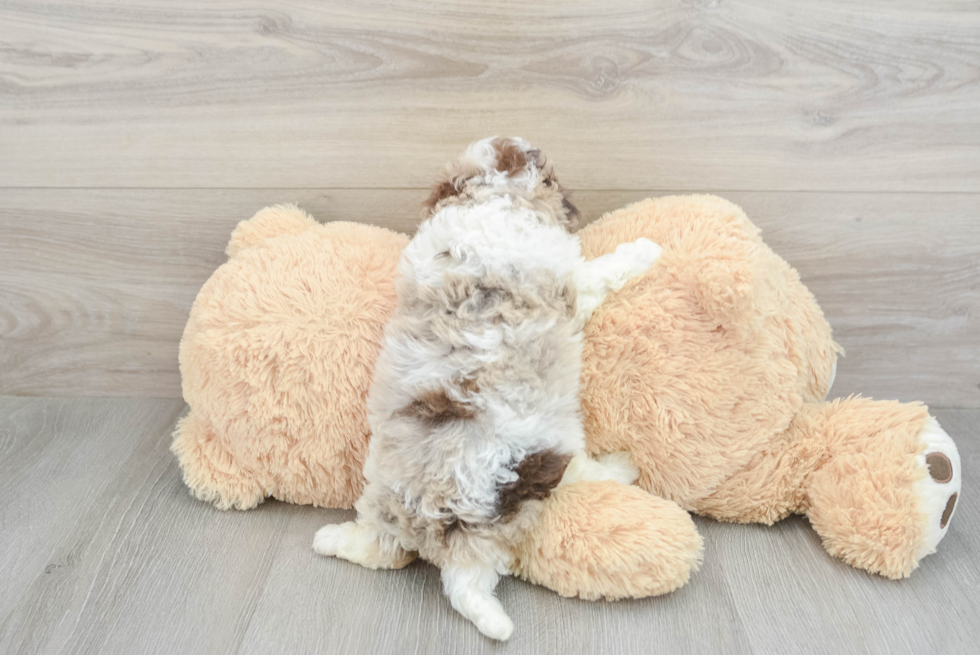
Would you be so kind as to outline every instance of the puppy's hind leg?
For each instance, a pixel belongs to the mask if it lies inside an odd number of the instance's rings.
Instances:
[[[505,641],[512,635],[513,623],[504,611],[500,603],[493,593],[499,578],[498,573],[490,564],[449,564],[441,569],[444,590],[454,609],[474,623],[483,634],[493,639]]]
[[[346,523],[325,525],[314,536],[313,548],[316,553],[326,556],[333,556],[344,559],[368,568],[376,569],[380,568],[393,569],[403,568],[416,557],[415,553],[403,549],[390,537],[385,537],[368,524],[351,521]]]

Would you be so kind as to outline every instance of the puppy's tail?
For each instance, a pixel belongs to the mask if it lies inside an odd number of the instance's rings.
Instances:
[[[452,564],[442,568],[441,572],[444,590],[454,608],[473,623],[485,635],[493,639],[504,641],[510,638],[513,631],[513,623],[504,611],[500,603],[493,593],[499,578],[498,572],[489,564],[472,564],[468,565]]]

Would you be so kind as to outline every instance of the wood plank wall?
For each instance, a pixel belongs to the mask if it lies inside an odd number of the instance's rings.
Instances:
[[[411,231],[426,187],[442,164],[470,140],[491,134],[520,134],[549,152],[587,219],[649,195],[711,191],[739,203],[815,292],[846,350],[835,392],[922,400],[945,407],[980,407],[980,3],[951,0],[824,2],[789,0],[728,1],[402,2],[285,2],[114,0],[32,2],[11,0],[0,5],[0,394],[37,395],[180,396],[176,346],[195,292],[220,261],[230,229],[265,204],[294,200],[322,220],[358,220]]]

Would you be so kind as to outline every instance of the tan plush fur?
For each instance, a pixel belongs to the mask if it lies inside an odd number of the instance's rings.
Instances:
[[[565,484],[546,501],[540,520],[517,549],[515,572],[569,596],[616,598],[663,593],[683,584],[700,555],[700,538],[678,507],[724,520],[771,523],[791,513],[806,513],[830,553],[853,565],[891,577],[905,577],[943,536],[936,513],[959,487],[959,464],[953,443],[942,432],[926,447],[929,418],[924,405],[854,399],[823,403],[839,349],[817,303],[790,266],[771,251],[739,207],[713,196],[650,199],[610,214],[580,231],[583,251],[589,258],[613,251],[618,244],[645,237],[664,247],[651,272],[606,298],[586,327],[581,398],[590,453],[629,451],[641,474],[638,485],[663,499],[612,483]],[[368,438],[364,403],[383,326],[395,307],[394,278],[399,255],[409,239],[379,228],[341,223],[317,225],[295,208],[267,209],[238,227],[228,249],[230,258],[203,288],[193,308],[181,346],[181,367],[190,414],[179,424],[174,444],[188,484],[198,496],[221,507],[250,508],[268,496],[321,506],[350,507],[362,489],[361,468]],[[954,480],[940,484],[928,476],[925,456],[937,447],[953,461]]]
[[[183,394],[192,411],[179,423],[172,449],[180,460],[187,485],[200,498],[223,508],[250,509],[270,496],[284,501],[328,507],[351,507],[360,494],[369,433],[365,402],[384,326],[395,306],[395,268],[408,237],[377,227],[341,222],[320,225],[293,206],[267,208],[237,227],[228,246],[229,260],[214,273],[196,298],[180,347]]]
[[[580,231],[586,257],[602,256],[622,241],[644,235],[665,248],[651,273],[606,300],[587,325],[584,358],[582,401],[591,452],[630,450],[641,472],[640,486],[675,501],[690,510],[787,428],[805,400],[823,399],[838,348],[831,338],[830,328],[811,294],[800,282],[797,273],[763,243],[758,232],[737,206],[714,196],[688,196],[643,201],[606,216]]]
[[[611,481],[585,482],[559,487],[545,506],[535,533],[517,547],[513,569],[515,574],[552,589],[563,596],[612,600],[660,595],[677,589],[688,581],[692,570],[699,566],[703,545],[689,515],[672,502],[649,494],[634,486],[626,487]]]
[[[928,411],[924,405],[854,398],[824,403],[839,349],[818,305],[792,268],[768,248],[740,208],[715,196],[684,196],[646,200],[607,215],[579,232],[587,258],[600,256],[625,241],[645,236],[665,248],[653,271],[605,301],[587,326],[584,356],[582,402],[589,448],[593,454],[628,450],[640,470],[639,486],[700,514],[727,521],[773,523],[792,513],[806,514],[830,553],[857,567],[894,578],[907,576],[941,537],[939,514],[959,487],[958,479],[933,487],[940,498],[930,509],[917,485],[929,480],[922,456]],[[942,447],[955,460],[955,446],[943,432]]]

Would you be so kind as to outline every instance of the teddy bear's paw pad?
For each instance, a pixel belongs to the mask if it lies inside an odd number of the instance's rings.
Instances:
[[[924,556],[935,551],[937,545],[945,535],[956,507],[961,484],[960,459],[954,442],[931,415],[919,435],[919,439],[924,445],[923,451],[917,458],[918,465],[926,469],[927,474],[917,485],[917,491],[920,497],[925,524],[924,528],[925,538],[918,557]]]
[[[953,493],[950,497],[943,512],[941,519],[941,527],[945,528],[949,521],[955,508],[956,502],[958,498],[958,493]]]
[[[926,455],[926,461],[930,476],[938,483],[944,484],[950,482],[953,477],[952,463],[946,455],[940,452],[934,452]]]

